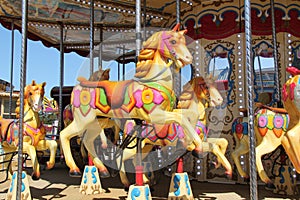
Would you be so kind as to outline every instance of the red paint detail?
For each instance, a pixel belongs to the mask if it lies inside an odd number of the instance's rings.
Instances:
[[[93,166],[93,162],[91,157],[90,156],[89,154],[88,159],[88,164],[89,166]]]
[[[288,97],[288,95],[286,87],[287,87],[285,83],[282,89],[283,99],[285,101],[286,101]]]
[[[136,185],[139,186],[143,186],[143,166],[137,166],[135,167],[136,173]]]
[[[287,67],[286,70],[288,72],[293,76],[299,75],[300,74],[300,70],[295,67],[291,66],[292,67]]]
[[[181,157],[177,159],[177,173],[183,173],[183,158]]]
[[[290,86],[290,93],[289,91],[290,95],[290,100],[292,100],[293,102],[294,98],[294,90],[296,86],[296,84],[295,83],[291,83]]]

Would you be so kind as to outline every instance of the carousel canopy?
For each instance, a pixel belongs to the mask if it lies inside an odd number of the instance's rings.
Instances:
[[[59,48],[60,42],[60,32],[63,27],[63,40],[65,52],[69,52],[74,51],[81,55],[85,56],[89,53],[90,31],[90,9],[91,5],[89,0],[29,0],[28,11],[28,37],[33,40],[41,40],[45,46]],[[244,0],[182,0],[180,3],[180,17],[181,23],[188,31],[188,35],[194,39],[206,38],[214,40],[224,38],[236,33],[244,32]],[[102,54],[103,59],[108,60],[118,57],[131,49],[135,49],[135,40],[136,0],[94,0],[94,43],[96,47],[102,40],[104,46]],[[145,0],[141,2],[141,23],[142,27],[146,27],[146,37],[159,28],[171,28],[176,22],[176,0],[170,0],[150,1]],[[291,0],[280,1],[275,1],[275,26],[277,32],[288,32],[296,36],[300,37],[300,5],[299,1]],[[252,13],[252,33],[256,35],[272,35],[272,22],[271,17],[270,2],[265,0],[256,0],[251,1]],[[20,30],[21,26],[22,6],[22,1],[18,0],[0,0],[0,21],[2,25],[11,30],[12,21],[14,24],[14,28]]]

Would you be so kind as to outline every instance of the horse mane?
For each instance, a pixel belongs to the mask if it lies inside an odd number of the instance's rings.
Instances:
[[[214,84],[215,80],[210,76],[206,78],[202,77],[196,77],[192,79],[187,83],[183,86],[183,91],[180,96],[177,108],[181,109],[185,109],[189,108],[190,105],[194,96],[196,97],[198,101],[201,101],[202,99],[201,94],[204,92],[208,92],[204,90],[206,90],[210,84]]]
[[[135,76],[136,78],[140,78],[145,77],[148,73],[150,69],[153,62],[154,56],[156,51],[158,50],[161,38],[162,38],[162,32],[157,32],[154,34],[148,39],[143,43],[143,48],[140,52],[139,56],[138,57],[138,61],[136,67],[136,72]]]

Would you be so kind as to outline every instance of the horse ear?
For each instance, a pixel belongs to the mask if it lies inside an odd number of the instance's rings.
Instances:
[[[110,72],[110,68],[108,68],[103,71],[109,73]]]
[[[30,85],[35,86],[36,84],[35,80],[32,80],[32,84]]]
[[[186,29],[181,31],[179,31],[181,32],[179,33],[183,35],[187,33],[187,30]]]
[[[174,31],[179,31],[180,29],[180,23],[177,23],[173,29],[171,30]]]
[[[43,88],[46,84],[46,82],[43,82],[42,85]]]

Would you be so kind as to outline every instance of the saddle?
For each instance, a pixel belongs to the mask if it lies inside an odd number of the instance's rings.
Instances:
[[[256,103],[256,106],[259,108],[264,108],[280,114],[288,114],[287,110],[283,108],[278,108],[265,105],[261,103]]]
[[[104,90],[107,100],[108,105],[113,109],[118,108],[123,104],[125,96],[125,92],[127,88],[133,81],[134,80],[118,81],[106,81],[108,80],[95,82],[94,81],[82,80],[80,83],[80,85],[84,87],[95,88],[101,88]]]

